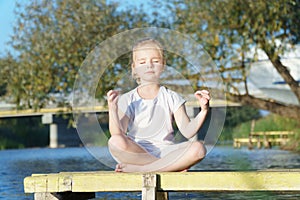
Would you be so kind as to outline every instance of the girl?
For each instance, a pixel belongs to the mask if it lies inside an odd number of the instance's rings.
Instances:
[[[190,120],[186,112],[184,99],[176,93],[159,84],[160,76],[165,67],[165,62],[163,54],[163,49],[158,41],[151,39],[147,39],[140,42],[133,47],[132,56],[132,73],[140,86],[119,97],[119,93],[114,90],[110,90],[107,94],[109,113],[109,128],[111,136],[108,142],[110,152],[114,158],[118,163],[115,170],[117,172],[139,172],[162,171],[182,171],[187,169],[203,159],[206,154],[206,150],[202,142],[198,141],[188,141],[176,144],[173,140],[174,134],[172,123],[174,119],[176,124],[182,135],[188,139],[193,138],[204,122],[208,112],[210,96],[208,91],[204,90],[195,92],[195,96],[198,100],[202,109],[193,120]]]

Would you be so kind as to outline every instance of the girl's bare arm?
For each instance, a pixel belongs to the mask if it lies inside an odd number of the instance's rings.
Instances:
[[[194,119],[190,120],[186,112],[185,105],[180,106],[180,108],[174,113],[174,117],[177,125],[179,129],[183,136],[189,139],[196,135],[196,134],[203,124],[207,115],[208,111],[209,105],[210,96],[208,91],[204,90],[200,91],[195,92],[195,95],[198,100],[200,104],[201,110],[196,116]]]
[[[110,133],[111,135],[116,134],[125,134],[126,132],[129,120],[129,118],[123,113],[119,111],[118,106],[118,98],[119,94],[118,92],[114,90],[110,90],[107,94],[107,98],[109,111],[109,127]]]

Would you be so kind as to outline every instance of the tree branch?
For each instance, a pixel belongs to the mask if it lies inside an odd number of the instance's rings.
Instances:
[[[298,83],[291,75],[287,67],[283,65],[279,58],[277,57],[274,59],[270,59],[272,63],[278,72],[289,86],[300,102],[300,88]]]
[[[270,46],[266,41],[261,42],[263,49],[271,62],[277,71],[282,77],[286,83],[290,86],[291,90],[295,95],[299,101],[300,103],[300,89],[299,84],[291,75],[289,71],[287,66],[283,65],[281,61],[280,62],[280,58],[275,52],[275,51],[274,47]]]
[[[228,99],[235,102],[239,102],[243,105],[249,105],[256,108],[270,111],[274,113],[278,114],[282,116],[290,117],[295,119],[299,119],[300,117],[300,106],[292,105],[287,105],[281,104],[272,100],[268,100],[257,98],[253,96],[249,95],[241,95],[229,94],[229,98]]]

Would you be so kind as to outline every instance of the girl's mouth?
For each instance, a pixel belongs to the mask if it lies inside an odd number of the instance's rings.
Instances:
[[[152,71],[148,71],[144,73],[147,73],[145,74],[151,73],[151,74],[156,72]]]

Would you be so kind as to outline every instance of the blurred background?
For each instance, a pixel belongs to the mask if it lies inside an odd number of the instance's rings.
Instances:
[[[72,99],[74,83],[79,69],[87,55],[100,43],[117,34],[134,28],[155,27],[171,29],[187,35],[201,45],[215,63],[217,71],[208,71],[197,74],[188,72],[185,67],[190,63],[178,55],[169,53],[167,59],[168,66],[173,66],[189,83],[193,90],[205,88],[201,77],[216,73],[222,80],[226,100],[212,104],[212,108],[220,108],[222,112],[226,112],[225,122],[215,150],[195,169],[238,169],[299,168],[300,134],[300,42],[300,0],[256,1],[226,0],[222,1],[188,1],[182,0],[150,1],[84,0],[31,0],[27,1],[15,0],[0,0],[0,147],[1,163],[8,163],[1,168],[2,178],[0,186],[4,199],[33,198],[22,193],[22,178],[33,173],[43,173],[59,171],[93,170],[97,169],[112,170],[106,166],[102,166],[85,150],[76,130],[72,113]],[[99,81],[95,94],[97,101],[97,119],[108,138],[107,115],[105,97],[106,91],[116,87],[122,76],[130,70],[130,54],[125,54],[109,65]],[[263,134],[270,138],[265,145],[257,141]],[[176,91],[184,93],[184,85],[172,85]],[[212,88],[212,98],[217,100],[218,88]],[[105,147],[106,143],[91,137],[100,147]],[[239,139],[241,148],[235,150],[233,146]],[[76,165],[81,158],[86,158],[86,164]],[[15,196],[6,194],[16,190],[19,191]],[[265,158],[266,154],[273,156],[271,161]],[[11,167],[18,162],[19,168]],[[23,165],[28,166],[27,170],[21,169]],[[76,152],[79,156],[75,158],[72,152]],[[253,137],[252,144],[248,139]],[[42,159],[46,154],[48,159]],[[230,161],[229,155],[234,155]],[[192,104],[192,111],[196,106]],[[7,183],[12,181],[15,185]]]
[[[198,74],[191,74],[184,70],[189,63],[179,56],[169,53],[167,63],[181,73],[185,79],[190,81],[191,87],[195,90],[203,87],[200,77],[214,73],[220,73],[228,102],[220,103],[228,107],[225,125],[220,141],[230,142],[236,135],[249,133],[250,126],[244,130],[236,130],[241,123],[268,116],[269,120],[280,117],[284,120],[294,120],[298,121],[300,92],[299,85],[300,74],[299,61],[300,50],[299,43],[299,36],[298,1],[263,2],[259,1],[245,3],[241,1],[203,2],[175,1],[134,1],[130,2],[116,1],[26,1],[9,1],[1,0],[0,71],[0,120],[1,126],[0,149],[42,146],[47,146],[49,142],[48,125],[43,125],[40,117],[45,113],[51,113],[60,118],[60,122],[71,128],[72,92],[77,73],[85,58],[95,47],[108,38],[129,29],[147,27],[156,27],[172,29],[188,35],[203,46],[216,65],[218,72],[204,71]],[[116,60],[107,68],[99,81],[95,95],[100,106],[105,106],[105,93],[110,89],[115,88],[121,76],[130,69],[129,54],[122,56]],[[264,129],[274,130],[279,128],[285,130],[298,128],[277,127],[279,123],[275,123],[271,126],[266,125]],[[185,91],[184,86],[177,85],[175,89],[179,92]],[[291,144],[295,150],[299,147],[297,142]]]

